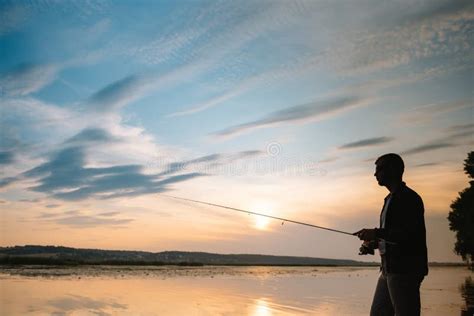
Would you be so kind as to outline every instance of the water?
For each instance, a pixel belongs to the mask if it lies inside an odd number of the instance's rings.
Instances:
[[[0,311],[2,315],[227,315],[290,315],[301,314],[324,315],[367,315],[378,275],[378,268],[284,267],[92,267],[73,268],[50,268],[46,269],[30,268],[0,269]],[[421,289],[422,315],[461,315],[461,310],[467,310],[467,304],[471,304],[471,309],[462,315],[472,315],[473,283],[469,281],[473,274],[463,267],[450,268],[432,268]]]

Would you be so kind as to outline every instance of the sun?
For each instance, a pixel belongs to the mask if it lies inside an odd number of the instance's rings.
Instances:
[[[250,209],[254,212],[259,213],[261,213],[267,215],[272,215],[273,213],[272,208],[273,210],[272,204],[268,202],[264,201],[258,201],[253,203]],[[261,230],[267,230],[269,225],[271,222],[273,220],[267,217],[257,215],[253,215],[254,225],[255,228]]]
[[[260,230],[265,230],[268,226],[269,222],[270,224],[270,219],[265,217],[256,215],[255,218],[255,227]]]

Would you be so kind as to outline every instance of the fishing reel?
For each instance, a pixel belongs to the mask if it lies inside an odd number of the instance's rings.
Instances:
[[[363,243],[359,249],[359,255],[368,255],[366,254],[374,255],[375,253],[374,249],[368,245],[364,243]]]

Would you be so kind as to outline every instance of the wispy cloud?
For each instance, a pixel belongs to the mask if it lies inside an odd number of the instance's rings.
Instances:
[[[367,147],[371,147],[383,144],[390,142],[394,140],[394,138],[390,137],[374,137],[376,138],[372,138],[364,139],[353,142],[348,143],[338,147],[338,149],[342,150],[355,149]]]
[[[295,76],[302,71],[309,71],[314,63],[314,51],[303,57],[293,58],[284,64],[278,63],[273,67],[241,76],[235,74],[236,69],[232,64],[241,59],[242,51],[249,43],[271,32],[299,23],[302,4],[282,2],[262,3],[254,2],[249,4],[245,8],[227,3],[214,4],[207,10],[203,10],[196,20],[187,21],[193,28],[182,30],[171,33],[152,41],[147,40],[143,45],[131,48],[127,54],[142,60],[149,60],[152,64],[173,58],[175,64],[171,72],[152,75],[142,82],[141,86],[149,83],[150,89],[144,89],[139,92],[134,83],[136,79],[126,78],[111,85],[114,90],[120,86],[123,90],[132,89],[119,99],[133,99],[135,94],[144,94],[146,90],[155,92],[165,85],[174,85],[184,83],[197,76],[213,74],[216,70],[219,74],[219,82],[230,81],[231,89],[226,89],[218,95],[184,110],[172,113],[169,117],[187,115],[208,109],[237,96],[262,84],[279,81],[283,78]],[[200,37],[205,37],[186,50],[181,50]],[[204,16],[208,16],[209,23],[202,22]],[[122,106],[127,100],[115,102]],[[203,36],[207,32],[212,35]]]
[[[111,112],[119,110],[120,108],[141,97],[147,89],[149,82],[142,77],[136,75],[132,75],[112,83],[92,95],[87,102],[90,109],[100,112]]]
[[[444,56],[454,55],[468,59],[473,57],[463,56],[463,52],[468,52],[472,49],[468,24],[474,19],[474,7],[471,1],[463,0],[454,2],[445,0],[443,6],[438,3],[418,4],[413,6],[412,11],[417,14],[407,14],[391,15],[389,10],[399,9],[399,5],[394,3],[381,6],[382,10],[375,15],[373,20],[384,19],[384,25],[390,25],[390,19],[394,23],[393,27],[383,28],[379,30],[349,32],[346,40],[339,47],[335,47],[328,52],[328,58],[336,65],[340,65],[341,70],[345,73],[364,73],[393,68],[400,65],[407,64],[415,60],[437,56]],[[415,16],[424,18],[414,18]]]
[[[91,127],[92,128],[87,128],[81,131],[77,134],[65,141],[65,143],[71,145],[75,145],[95,143],[104,143],[118,141],[116,138],[111,135],[108,131],[101,128]]]
[[[51,157],[49,161],[38,166],[23,173],[23,177],[30,179],[35,179],[40,184],[30,188],[32,191],[50,194],[50,195],[59,199],[68,200],[78,200],[90,198],[114,198],[122,196],[132,196],[160,192],[164,191],[168,189],[168,185],[204,175],[199,173],[194,173],[171,177],[163,179],[156,175],[150,175],[142,173],[142,167],[138,165],[118,165],[100,168],[91,168],[85,167],[87,163],[85,149],[84,147],[77,146],[75,147],[66,147]]]
[[[22,158],[24,163],[16,163],[17,167],[24,170],[31,168],[38,163],[38,158],[66,146],[86,146],[89,150],[90,164],[141,164],[146,165],[159,155],[172,155],[173,149],[157,143],[154,137],[141,127],[128,125],[124,123],[120,114],[105,116],[100,116],[93,112],[84,111],[62,107],[27,97],[20,99],[2,99],[2,115],[0,121],[4,134],[0,141],[0,151],[12,151],[17,158]],[[13,175],[15,170],[11,168],[8,174]],[[21,134],[17,131],[21,129]]]
[[[5,187],[17,181],[18,179],[15,177],[8,177],[0,179],[0,188]]]
[[[415,165],[414,167],[428,167],[435,166],[439,165],[439,163],[431,162],[427,163],[423,163]]]
[[[4,35],[10,32],[15,30],[26,20],[29,15],[29,10],[23,6],[18,4],[16,5],[2,5],[0,12],[0,36]]]
[[[121,213],[119,212],[113,211],[111,212],[106,212],[98,214],[100,216],[110,217],[113,216],[118,215]]]
[[[74,216],[62,217],[54,220],[54,222],[61,225],[65,225],[74,228],[85,228],[107,226],[119,226],[130,223],[134,219],[125,219],[107,218],[95,216],[80,215]]]
[[[416,107],[410,110],[405,112],[400,115],[400,120],[405,123],[410,123],[429,122],[434,118],[455,111],[465,109],[470,107],[474,107],[474,104],[472,100],[458,100],[456,101],[430,104]]]
[[[187,81],[194,72],[203,70],[206,66],[202,64],[191,64],[186,67],[176,67],[169,71],[161,73],[139,73],[127,76],[110,84],[96,92],[85,101],[87,109],[104,114],[115,113],[124,107],[150,94],[158,91],[163,88],[172,86]]]
[[[212,173],[212,170],[218,170],[217,166],[225,165],[226,164],[230,164],[239,160],[258,156],[263,154],[266,152],[259,150],[249,150],[233,153],[218,153],[207,155],[192,159],[188,160],[179,161],[168,163],[162,172],[157,175],[160,176],[172,174],[187,171],[185,172],[206,170],[206,173]]]
[[[14,159],[14,153],[11,151],[0,151],[0,165],[4,165],[13,163]]]
[[[353,109],[368,105],[370,100],[357,97],[349,96],[347,97],[342,97],[301,105],[291,107],[271,113],[260,119],[230,127],[212,134],[217,137],[230,137],[245,132],[261,128],[265,128],[287,123],[305,123],[312,122],[329,118]]]
[[[261,88],[262,86],[291,79],[300,76],[313,70],[320,61],[319,55],[287,61],[285,64],[275,66],[269,70],[263,71],[255,75],[251,75],[231,84],[231,88],[220,94],[200,103],[196,104],[185,110],[175,112],[170,114],[169,117],[184,116],[200,112],[217,106],[250,91]]]
[[[406,150],[401,152],[400,154],[405,156],[423,153],[429,152],[437,150],[452,147],[455,145],[453,143],[443,142],[432,142],[430,143],[410,148]]]
[[[0,89],[2,94],[8,96],[23,96],[38,91],[50,83],[56,78],[59,68],[57,65],[49,64],[21,64],[0,76]]]
[[[140,61],[150,65],[160,64],[173,58],[177,58],[181,54],[185,54],[184,49],[189,47],[192,43],[198,39],[204,34],[208,27],[200,27],[196,26],[196,28],[192,28],[181,31],[176,31],[165,35],[144,43],[125,52],[127,54],[131,57],[136,58]]]
[[[329,158],[325,158],[318,161],[318,163],[323,164],[330,163],[338,160],[340,158],[338,157],[327,157]]]
[[[447,140],[455,142],[458,141],[462,140],[467,138],[467,139],[472,141],[474,138],[474,124],[470,123],[466,123],[468,124],[462,124],[454,125],[446,129],[447,134],[449,134],[444,138]]]
[[[451,126],[448,130],[452,132],[459,132],[471,130],[474,130],[474,123],[468,123],[466,124],[459,124]]]

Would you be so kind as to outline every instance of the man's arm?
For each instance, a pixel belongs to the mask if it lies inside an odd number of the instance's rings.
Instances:
[[[423,221],[424,211],[424,207],[422,199],[417,195],[412,197],[400,205],[399,209],[393,210],[399,214],[393,214],[395,220],[394,221],[390,228],[381,228],[375,229],[375,237],[381,239],[399,244],[408,243],[412,240],[420,233],[421,225]]]

